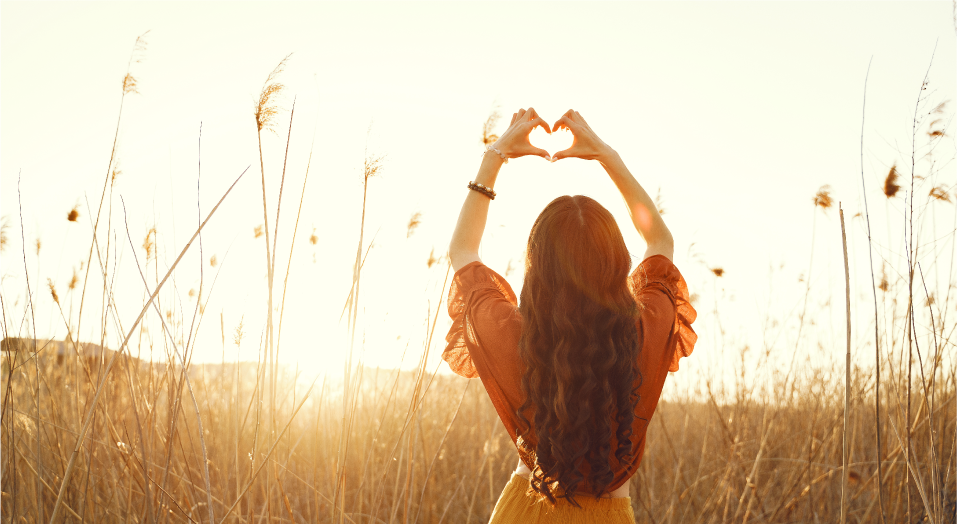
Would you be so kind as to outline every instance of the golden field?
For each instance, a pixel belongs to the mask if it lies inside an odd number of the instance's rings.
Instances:
[[[69,336],[57,342],[33,339],[32,303],[4,298],[2,382],[2,522],[257,522],[448,523],[486,522],[518,458],[479,381],[441,374],[426,362],[443,337],[443,304],[429,318],[430,336],[415,370],[376,369],[351,359],[343,374],[312,377],[277,360],[283,298],[288,281],[267,215],[266,178],[260,178],[263,188],[265,257],[267,261],[268,317],[256,362],[193,363],[197,327],[206,313],[198,299],[181,318],[162,313],[157,303],[176,292],[166,284],[181,258],[159,269],[149,232],[140,249],[143,284],[149,292],[136,323],[122,327],[120,351],[100,350],[103,340],[77,341],[74,308],[83,308],[85,296],[113,292],[99,283],[110,262],[110,247],[93,234],[85,268],[65,289],[32,280],[28,301],[52,301]],[[662,402],[649,426],[642,466],[630,487],[637,522],[674,523],[839,522],[956,522],[957,483],[956,278],[949,283],[944,298],[933,300],[913,268],[901,267],[876,275],[875,303],[888,316],[877,332],[877,367],[782,369],[769,374],[776,379],[760,388],[745,363],[737,380],[724,386],[706,380],[693,391]],[[887,175],[886,196],[920,195],[908,218],[919,221],[920,205],[956,206],[955,188],[916,179],[902,167]],[[254,117],[258,136],[279,124],[276,96],[282,89],[283,61],[264,83]],[[915,236],[911,227],[908,243],[915,263],[937,242],[955,252],[955,231],[946,237]],[[141,320],[149,316],[161,359],[151,362],[131,356],[146,353]],[[367,242],[361,225],[352,286],[359,290]],[[220,319],[224,354],[242,342],[244,329],[225,330]],[[116,175],[113,150],[99,208],[109,204]],[[926,127],[914,134],[926,144],[939,143],[945,133]],[[355,329],[359,307],[355,291],[345,309],[347,322]],[[364,184],[380,170],[381,159],[370,156],[364,167]],[[815,195],[814,210],[834,210],[828,191]],[[125,231],[118,218],[97,212],[97,222]],[[123,97],[137,93],[137,80],[129,74],[123,79]],[[100,319],[116,318],[115,303],[104,299]],[[4,247],[19,236],[12,226],[4,229]],[[483,125],[483,141],[489,141],[496,118]],[[802,353],[800,332],[786,350]],[[186,254],[196,235],[177,249]]]

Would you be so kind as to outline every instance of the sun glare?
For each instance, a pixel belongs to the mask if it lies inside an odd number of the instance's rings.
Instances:
[[[568,148],[573,144],[573,135],[568,131],[560,129],[550,134],[546,133],[541,127],[537,127],[530,133],[529,138],[532,145],[546,150],[550,155]]]

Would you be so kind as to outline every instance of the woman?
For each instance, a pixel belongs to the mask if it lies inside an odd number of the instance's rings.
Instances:
[[[491,517],[490,523],[535,522],[635,522],[629,496],[629,481],[640,465],[648,423],[655,410],[668,371],[677,371],[679,358],[690,354],[697,338],[690,325],[695,318],[685,282],[672,261],[674,240],[654,204],[612,148],[603,142],[576,111],[570,110],[553,125],[553,132],[564,127],[575,136],[572,146],[552,157],[529,143],[529,133],[538,125],[551,132],[547,123],[532,108],[514,113],[509,129],[485,153],[476,179],[469,187],[448,253],[456,272],[447,304],[453,321],[443,356],[454,372],[466,377],[480,377],[521,458]],[[631,274],[631,259],[613,216],[597,202],[585,196],[561,196],[549,204],[535,222],[528,239],[524,282],[519,301],[505,279],[481,263],[478,251],[499,170],[507,159],[536,154],[552,161],[571,157],[599,161],[621,192],[636,228],[648,245],[643,261]]]

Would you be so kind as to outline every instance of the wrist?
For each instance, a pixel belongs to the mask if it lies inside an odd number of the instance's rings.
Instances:
[[[508,162],[508,159],[512,158],[507,149],[498,141],[492,144],[486,146],[486,153],[489,153],[500,158],[504,164]]]
[[[504,163],[500,156],[491,151],[487,151],[483,156],[480,168],[474,181],[475,182],[491,188],[493,187],[500,169]]]
[[[496,151],[490,150],[485,150],[481,158],[481,167],[495,168],[497,171],[506,161]]]
[[[618,153],[613,148],[608,145],[604,144],[604,146],[601,150],[596,159],[598,161],[608,170],[620,162],[622,162]]]

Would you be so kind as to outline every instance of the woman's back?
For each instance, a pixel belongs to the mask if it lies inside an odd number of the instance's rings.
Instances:
[[[530,451],[536,448],[536,437],[518,440],[524,426],[517,413],[524,400],[521,384],[523,369],[519,352],[519,344],[523,323],[513,290],[503,277],[478,261],[463,267],[455,274],[448,299],[448,308],[453,324],[447,336],[447,344],[443,357],[453,371],[462,376],[480,378],[500,418],[518,449],[521,460],[532,471],[536,466]],[[644,344],[638,356],[639,380],[639,401],[635,407],[631,438],[634,454],[629,465],[621,466],[613,456],[610,464],[615,479],[608,489],[614,491],[626,483],[639,466],[643,451],[647,424],[654,412],[668,372],[678,370],[679,358],[690,355],[697,337],[691,326],[697,314],[690,304],[687,287],[678,269],[665,257],[657,255],[644,260],[630,275],[631,289],[639,307],[638,330],[644,332]],[[589,489],[577,490],[586,493]]]

